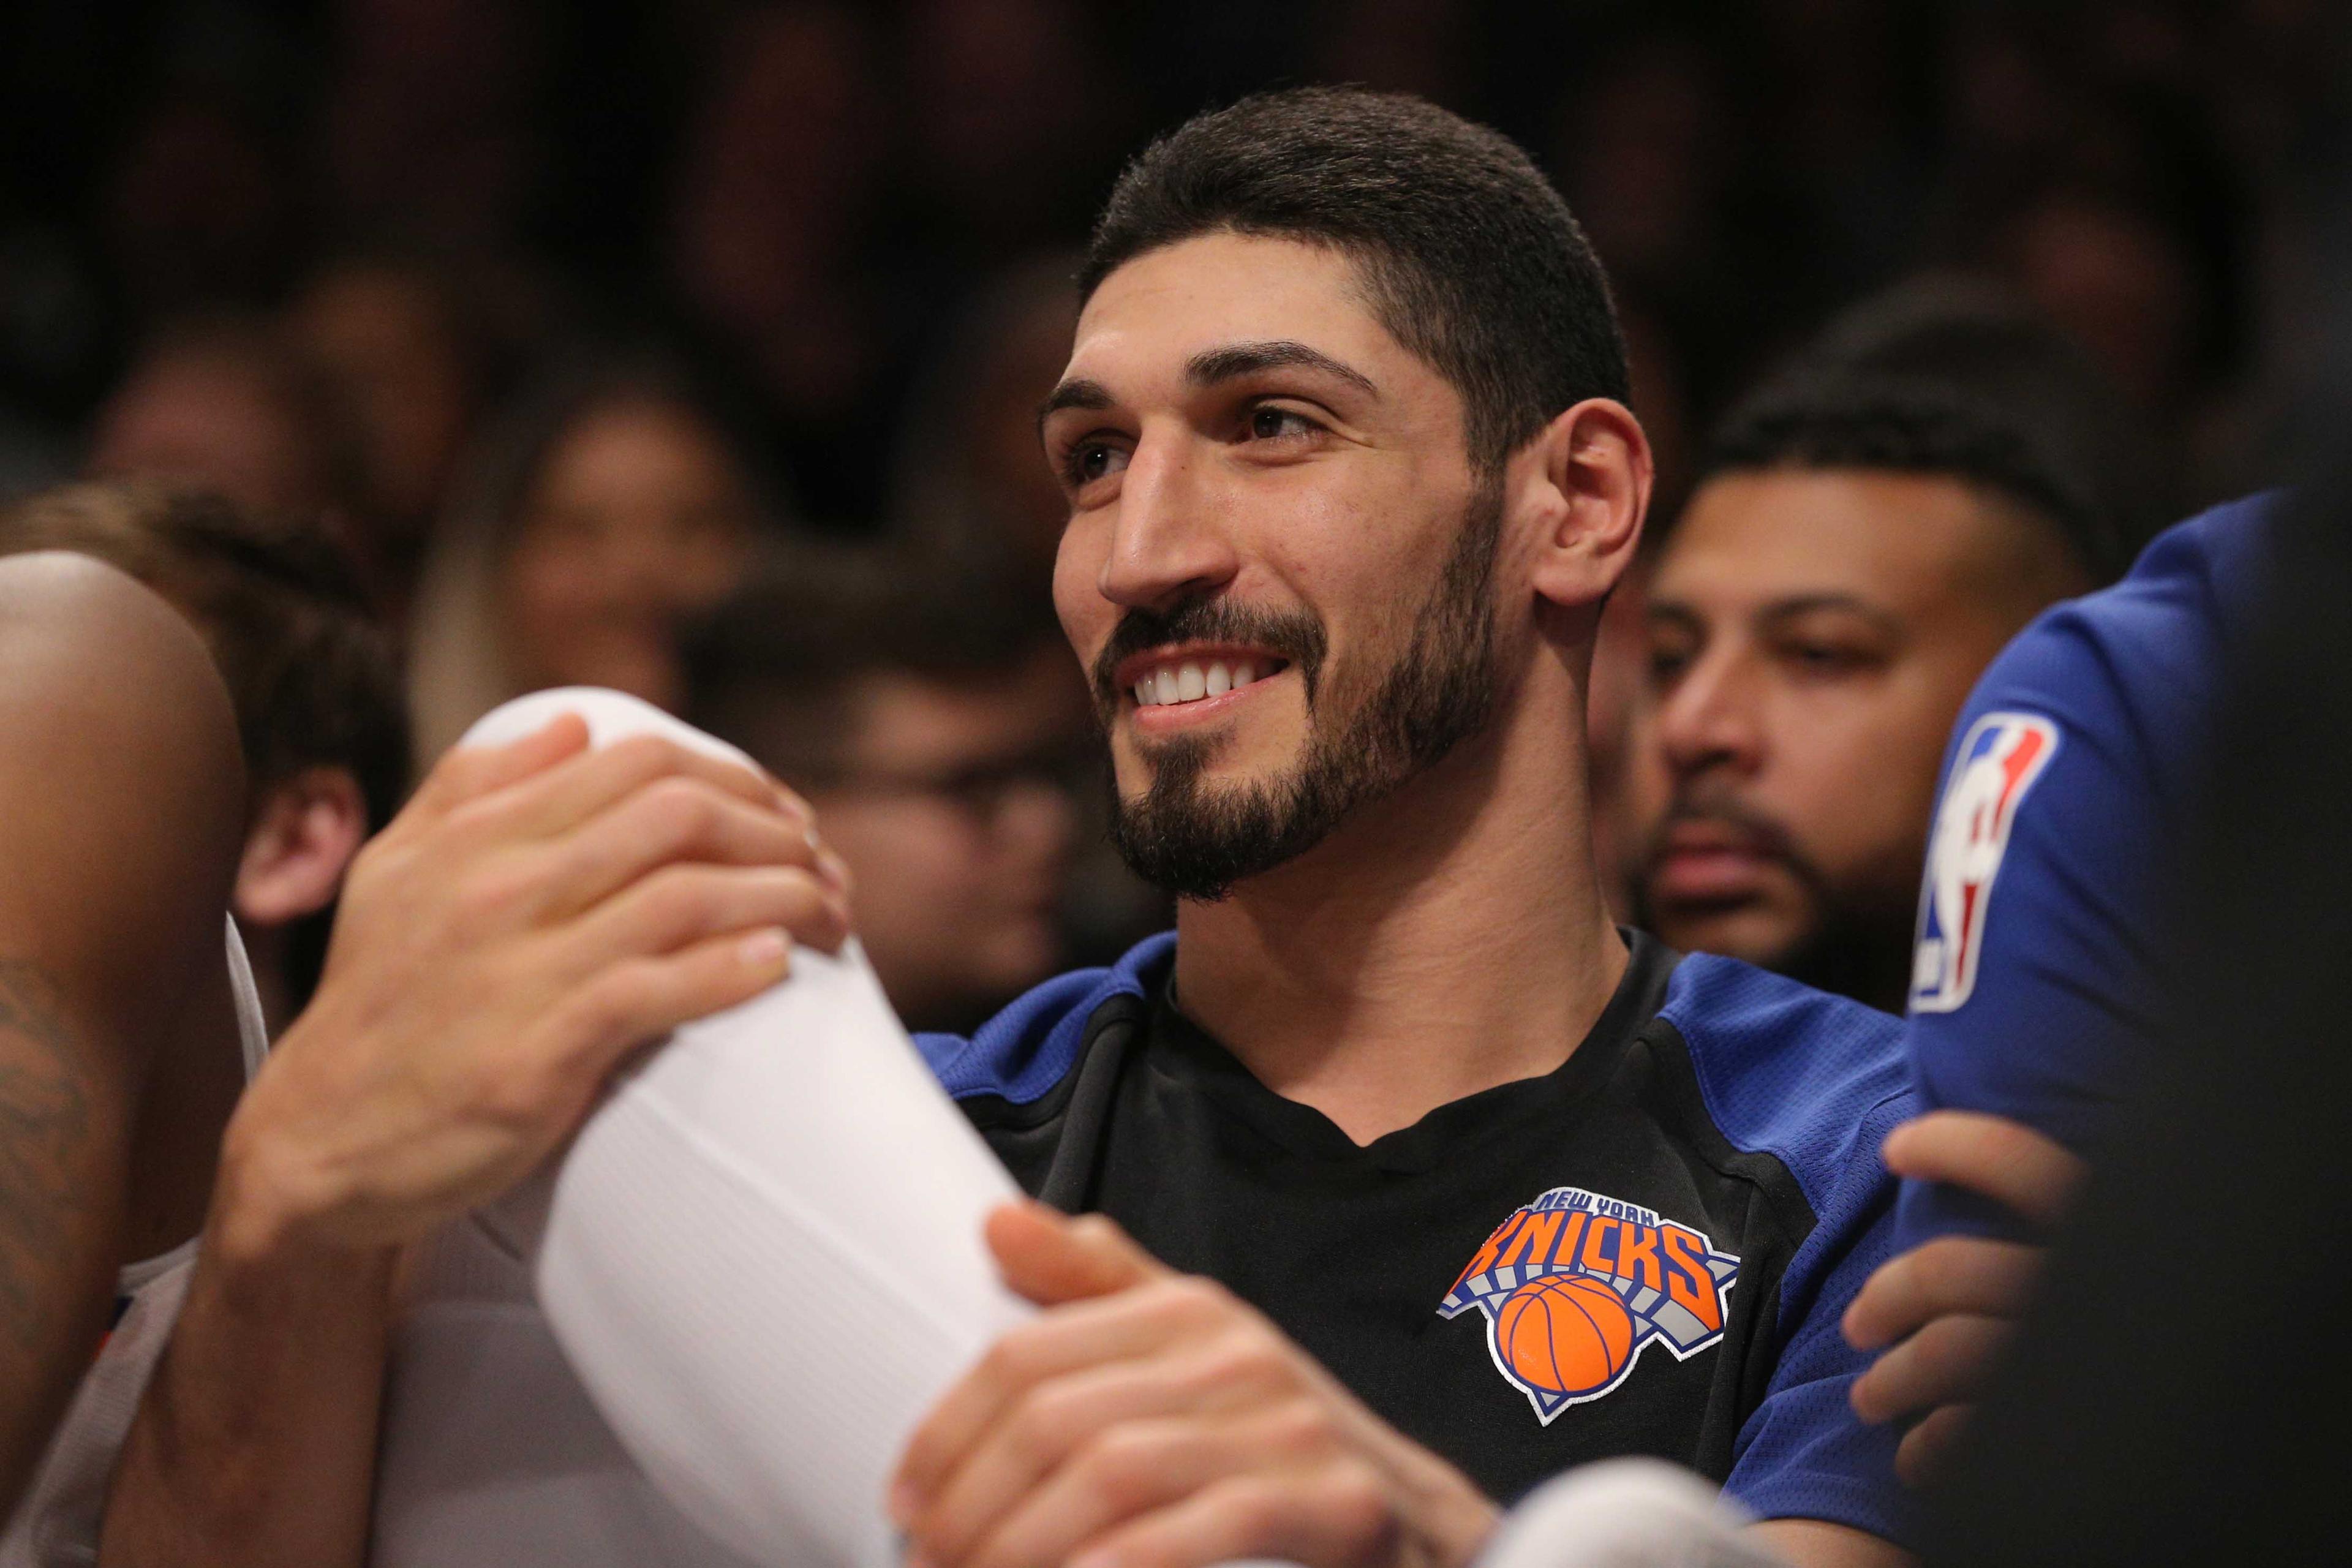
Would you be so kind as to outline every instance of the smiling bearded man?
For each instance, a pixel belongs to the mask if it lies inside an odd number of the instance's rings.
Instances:
[[[1887,1188],[1874,1143],[1906,1105],[1893,1021],[1721,959],[1683,959],[1609,922],[1591,859],[1581,719],[1599,612],[1633,552],[1651,477],[1604,279],[1564,205],[1511,143],[1417,100],[1317,89],[1260,97],[1189,122],[1125,173],[1094,236],[1072,357],[1040,426],[1073,510],[1056,566],[1056,605],[1092,679],[1115,766],[1115,838],[1136,869],[1179,897],[1178,928],[1111,968],[1051,982],[970,1039],[919,1038],[944,1081],[1025,1187],[1056,1208],[1108,1215],[1129,1232],[1006,1213],[990,1235],[1010,1282],[1048,1309],[942,1400],[901,1463],[896,1512],[931,1568],[1199,1563],[1264,1555],[1309,1563],[1462,1563],[1488,1532],[1494,1504],[1571,1465],[1620,1453],[1665,1454],[1727,1483],[1769,1545],[1800,1563],[1895,1561],[1890,1451],[1843,1404],[1859,1363],[1837,1338],[1837,1315],[1883,1247]]]
[[[1035,989],[970,1037],[917,1037],[934,1075],[1036,1205],[1000,1209],[987,1235],[1007,1283],[1040,1307],[947,1393],[909,1440],[887,1500],[915,1560],[931,1568],[1179,1567],[1265,1557],[1317,1568],[1460,1568],[1492,1533],[1498,1502],[1587,1460],[1654,1454],[1722,1482],[1769,1545],[1801,1565],[1897,1561],[1892,1436],[1862,1425],[1846,1396],[1862,1365],[1838,1319],[1884,1251],[1892,1186],[1875,1150],[1910,1108],[1895,1020],[1719,957],[1684,958],[1611,923],[1592,859],[1583,716],[1600,612],[1635,551],[1652,479],[1604,277],[1562,202],[1512,143],[1416,99],[1319,89],[1261,96],[1192,121],[1144,152],[1121,177],[1091,243],[1072,356],[1040,419],[1071,509],[1053,584],[1061,624],[1097,690],[1129,857],[1178,897],[1177,932]],[[340,1098],[333,1125],[297,1116],[249,1096],[221,1219],[250,1308],[182,1320],[172,1409],[191,1410],[200,1360],[227,1372],[297,1335],[317,1355],[287,1387],[307,1414],[259,1437],[158,1440],[131,1456],[117,1498],[198,1450],[348,1510],[370,1494],[348,1463],[376,1439],[365,1391],[383,1342],[338,1330],[334,1234],[317,1214],[379,1165],[481,1200],[520,1175],[410,1117],[338,1184],[289,1182],[368,1106]],[[580,1095],[500,1099],[495,1116],[551,1148],[585,1114]],[[447,1204],[384,1198],[365,1213],[370,1246],[429,1230]],[[607,1561],[712,1562],[679,1532]],[[729,1310],[791,1337],[803,1327],[776,1304],[736,1298]],[[172,1526],[211,1496],[190,1474]]]

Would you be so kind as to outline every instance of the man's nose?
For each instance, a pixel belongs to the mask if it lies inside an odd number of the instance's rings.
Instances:
[[[1765,752],[1760,710],[1761,685],[1750,662],[1732,649],[1703,654],[1660,700],[1655,710],[1654,734],[1671,772],[1681,778],[1718,767],[1750,773],[1759,766]]]
[[[1235,574],[1239,564],[1206,466],[1191,452],[1184,434],[1146,432],[1135,449],[1120,484],[1109,550],[1097,582],[1105,598],[1126,607],[1164,610],[1179,602],[1219,590]]]

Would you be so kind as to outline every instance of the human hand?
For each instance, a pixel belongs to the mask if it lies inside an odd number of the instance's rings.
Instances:
[[[848,931],[846,874],[817,843],[807,807],[761,773],[660,738],[638,736],[591,752],[586,725],[570,714],[509,745],[457,750],[434,769],[409,805],[352,863],[318,995],[273,1051],[234,1116],[224,1148],[216,1244],[263,1252],[285,1240],[349,1249],[394,1246],[499,1194],[531,1171],[577,1127],[612,1072],[635,1049],[677,1025],[747,1000],[785,974],[793,941],[836,951]]]
[[[1849,1305],[1842,1323],[1846,1339],[1859,1351],[1890,1348],[1853,1384],[1851,1401],[1858,1415],[1873,1425],[1927,1411],[1898,1446],[1897,1472],[1908,1485],[1927,1480],[1973,1412],[1973,1402],[1991,1377],[2037,1285],[2046,1249],[2024,1243],[1949,1235],[1931,1240],[1881,1265]],[[1972,1112],[1935,1111],[1895,1129],[1884,1146],[1885,1162],[1898,1177],[1947,1183],[1996,1200],[2037,1226],[2050,1226],[2062,1218],[2084,1177],[2084,1163],[2055,1142],[2009,1120]]]
[[[1490,1534],[1498,1512],[1465,1477],[1384,1424],[1261,1314],[1211,1280],[1172,1273],[1103,1216],[1066,1217],[1039,1205],[1005,1205],[990,1215],[986,1238],[1010,1287],[1048,1310],[1005,1335],[934,1408],[910,1442],[891,1487],[891,1515],[908,1535],[914,1560],[931,1568],[1020,1568],[1048,1562],[1081,1568],[1186,1568],[1250,1558],[1276,1558],[1315,1568],[1372,1563],[1459,1568]]]

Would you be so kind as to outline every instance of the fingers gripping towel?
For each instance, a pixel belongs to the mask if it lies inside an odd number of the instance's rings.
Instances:
[[[922,1414],[993,1340],[1033,1310],[1003,1288],[982,1238],[985,1212],[1018,1193],[1008,1174],[930,1077],[854,943],[837,958],[796,949],[790,977],[747,1005],[683,1027],[616,1083],[555,1169],[477,1218],[509,1250],[530,1259],[539,1301],[577,1376],[632,1457],[671,1500],[710,1534],[757,1562],[861,1568],[897,1561],[881,1503],[887,1475]],[[739,761],[741,753],[635,700],[604,690],[568,688],[516,700],[478,721],[463,744],[495,744],[535,731],[563,711],[583,716],[597,746],[645,732]]]

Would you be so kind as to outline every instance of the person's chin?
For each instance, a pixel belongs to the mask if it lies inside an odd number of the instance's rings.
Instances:
[[[1764,899],[1740,900],[1652,904],[1651,916],[1652,933],[1679,952],[1713,953],[1734,958],[1767,968],[1777,968],[1803,940],[1802,922]]]
[[[1245,757],[1230,746],[1216,746],[1201,763],[1182,767],[1184,793],[1192,800],[1205,802],[1220,799],[1240,800],[1263,792],[1297,771],[1296,757],[1262,761]],[[1158,767],[1150,760],[1120,769],[1118,783],[1122,802],[1129,808],[1140,807],[1149,798],[1160,775]]]

